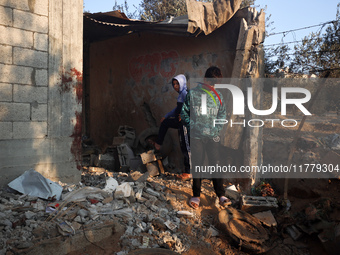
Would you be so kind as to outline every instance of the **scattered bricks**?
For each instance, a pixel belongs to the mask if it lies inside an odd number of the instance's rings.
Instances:
[[[278,208],[278,204],[277,199],[272,197],[252,196],[247,196],[243,195],[242,197],[241,195],[241,210],[251,213],[262,212],[260,211],[270,210]]]
[[[158,176],[159,175],[159,171],[158,166],[156,162],[149,162],[151,163],[146,163],[147,172],[150,177]]]
[[[269,210],[267,211],[261,212],[253,214],[253,216],[260,220],[263,224],[269,227],[276,227],[277,225],[277,223],[271,211]]]
[[[146,164],[152,162],[157,161],[157,159],[155,155],[153,150],[151,150],[147,151],[149,152],[143,153],[140,155],[142,159],[143,164]]]
[[[120,166],[124,168],[128,168],[130,164],[130,159],[134,158],[134,154],[130,147],[126,144],[121,144],[123,145],[117,146],[118,156],[120,164]]]
[[[145,191],[149,194],[156,197],[159,197],[161,195],[159,193],[155,191],[150,188],[146,188],[146,190]]]

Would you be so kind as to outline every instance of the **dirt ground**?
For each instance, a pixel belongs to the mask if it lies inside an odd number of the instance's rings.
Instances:
[[[275,247],[266,253],[271,255],[282,254],[332,254],[331,250],[333,243],[323,245],[318,236],[323,231],[327,230],[327,222],[338,226],[340,222],[340,180],[335,175],[334,178],[328,179],[307,178],[289,179],[288,186],[288,198],[291,204],[290,210],[286,211],[286,207],[281,205],[273,214],[277,222],[277,228],[265,228],[270,235],[270,242],[276,242]],[[180,226],[180,232],[185,233],[190,241],[190,249],[182,254],[186,255],[207,254],[252,254],[252,252],[243,249],[241,244],[236,244],[224,232],[214,237],[210,236],[205,233],[200,232],[200,225],[213,225],[216,216],[222,208],[215,204],[215,197],[212,184],[209,180],[204,180],[201,197],[201,206],[195,213],[197,217],[189,220],[191,224],[184,224]],[[298,144],[292,162],[299,164],[321,162],[336,164],[340,164],[340,151],[330,149],[321,142],[321,138],[331,134],[340,134],[340,120],[338,115],[329,115],[310,118],[305,123],[300,136],[305,138]],[[285,163],[289,153],[289,147],[297,131],[297,127],[288,129],[279,126],[271,128],[263,128],[263,162],[274,164]],[[191,187],[191,181],[176,181],[174,175],[169,174],[154,180],[161,179],[169,192],[175,195],[176,199],[170,201],[170,206],[175,209],[192,211],[187,203],[192,194]],[[124,234],[125,228],[117,228],[111,237],[98,243],[90,245],[85,249],[70,253],[69,255],[99,254],[97,255],[114,254],[122,250],[120,237]],[[320,226],[312,233],[308,234],[300,229],[301,235],[296,241],[287,233],[287,226],[293,225]],[[285,180],[283,178],[266,180],[273,189],[280,204],[283,198]],[[137,254],[158,254],[145,251]],[[232,207],[237,207],[237,203],[233,203]],[[225,186],[231,183],[226,180]],[[339,254],[339,250],[333,253]]]

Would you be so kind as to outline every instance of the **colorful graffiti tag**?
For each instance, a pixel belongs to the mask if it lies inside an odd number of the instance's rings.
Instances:
[[[140,82],[145,75],[148,79],[149,78],[153,77],[159,74],[164,77],[169,79],[173,77],[176,73],[178,66],[179,60],[179,56],[177,52],[173,50],[168,52],[158,52],[132,58],[129,62],[129,72],[132,77],[136,82]]]

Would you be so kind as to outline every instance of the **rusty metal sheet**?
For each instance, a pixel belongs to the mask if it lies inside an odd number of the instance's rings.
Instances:
[[[240,6],[242,0],[218,0],[211,2],[200,2],[193,0],[187,0],[188,18],[188,32],[192,34],[199,34],[203,32],[206,36],[224,24],[236,13]]]

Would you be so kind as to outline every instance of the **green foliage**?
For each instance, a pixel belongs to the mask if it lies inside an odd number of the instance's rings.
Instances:
[[[153,21],[160,21],[165,20],[171,17],[171,16],[176,17],[187,14],[186,1],[184,0],[143,0],[140,6],[141,6],[142,12],[140,17],[142,20]]]
[[[123,4],[118,4],[116,0],[112,10],[119,10],[125,13],[126,16],[131,19],[138,19],[155,22],[165,20],[170,18],[171,16],[174,17],[182,16],[187,14],[186,0],[142,0],[141,4],[138,7],[134,6],[136,10],[130,13],[128,4],[126,0],[125,0]],[[255,0],[244,0],[241,4],[241,8],[254,5]],[[199,0],[202,2],[213,2],[213,0]]]
[[[242,8],[250,6],[254,6],[255,2],[255,0],[243,0],[240,6],[240,8]]]
[[[320,77],[324,76],[325,71],[331,70],[330,77],[340,77],[340,2],[337,6],[336,20],[332,23],[325,26],[324,33],[319,32],[312,33],[307,36],[299,43],[295,45],[293,49],[291,49],[285,44],[280,45],[275,48],[269,48],[265,49],[265,70],[267,74],[274,73],[283,67],[289,67],[289,73],[314,74]]]

